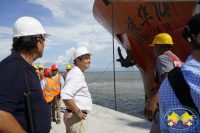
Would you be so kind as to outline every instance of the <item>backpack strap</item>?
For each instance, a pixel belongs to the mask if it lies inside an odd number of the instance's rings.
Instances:
[[[169,82],[172,87],[174,92],[180,103],[184,106],[190,107],[191,108],[197,112],[199,116],[199,112],[198,109],[194,103],[191,96],[190,92],[190,88],[186,82],[184,78],[180,68],[178,67],[176,67],[168,73],[168,78]],[[186,111],[191,115],[191,112],[190,112],[186,110]]]

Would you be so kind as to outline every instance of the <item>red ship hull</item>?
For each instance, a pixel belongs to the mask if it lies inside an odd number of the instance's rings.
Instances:
[[[156,58],[153,51],[153,47],[147,46],[152,43],[155,36],[156,35],[163,32],[171,35],[173,39],[174,45],[171,51],[176,54],[182,61],[186,60],[190,53],[189,44],[183,39],[182,34],[183,29],[188,21],[192,16],[193,11],[196,4],[196,2],[114,2],[113,6],[114,37],[123,47],[132,51],[133,57],[138,66],[142,76],[144,85],[146,99],[150,99],[152,96],[152,92],[150,91],[153,87],[154,71],[156,63]],[[112,7],[111,3],[106,6],[103,0],[95,0],[93,8],[93,13],[95,18],[106,30],[112,34]]]

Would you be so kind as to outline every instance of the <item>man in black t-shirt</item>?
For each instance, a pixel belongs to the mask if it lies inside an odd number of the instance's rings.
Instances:
[[[20,17],[15,23],[13,30],[13,40],[12,51],[11,55],[10,55],[0,62],[0,123],[0,132],[7,133],[20,133],[31,132],[29,120],[28,109],[26,103],[26,99],[24,95],[26,88],[26,84],[25,73],[27,78],[27,79],[31,97],[32,105],[33,116],[35,121],[36,129],[36,133],[49,133],[51,126],[51,117],[48,106],[44,98],[42,91],[37,74],[35,70],[32,66],[33,61],[37,59],[42,57],[43,53],[44,45],[44,41],[47,39],[46,36],[50,35],[46,33],[43,27],[39,21],[31,17]]]

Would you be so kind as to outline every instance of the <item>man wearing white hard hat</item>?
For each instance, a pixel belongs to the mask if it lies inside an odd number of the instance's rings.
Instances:
[[[91,64],[90,57],[95,54],[91,53],[90,53],[88,49],[84,47],[79,47],[81,48],[76,49],[73,55],[74,65],[75,65],[69,72],[65,80],[64,86],[61,90],[61,97],[66,106],[66,110],[64,114],[64,121],[66,128],[66,132],[69,133],[74,132],[83,133],[87,133],[87,119],[88,121],[87,115],[92,109],[92,100],[83,72],[90,67],[90,62]]]
[[[44,98],[43,94],[37,74],[32,64],[36,59],[41,58],[43,54],[44,44],[46,37],[51,35],[46,33],[42,25],[39,21],[34,18],[30,17],[20,17],[15,23],[13,29],[13,36],[12,53],[7,57],[0,62],[0,98],[0,132],[7,133],[23,133],[30,132],[45,133],[50,132],[51,124],[51,118],[49,109],[47,104]]]

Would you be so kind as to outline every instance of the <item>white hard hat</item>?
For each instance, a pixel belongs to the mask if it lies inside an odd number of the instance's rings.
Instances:
[[[30,17],[22,17],[18,19],[15,23],[13,29],[13,38],[16,37],[23,37],[30,36],[39,35],[43,35],[45,38],[45,40],[47,36],[51,36],[51,35],[46,33],[42,25],[39,21],[34,18]]]
[[[74,51],[73,57],[73,61],[74,60],[78,57],[82,55],[89,54],[91,56],[95,54],[89,52],[89,50],[85,47],[81,47],[77,49]]]

